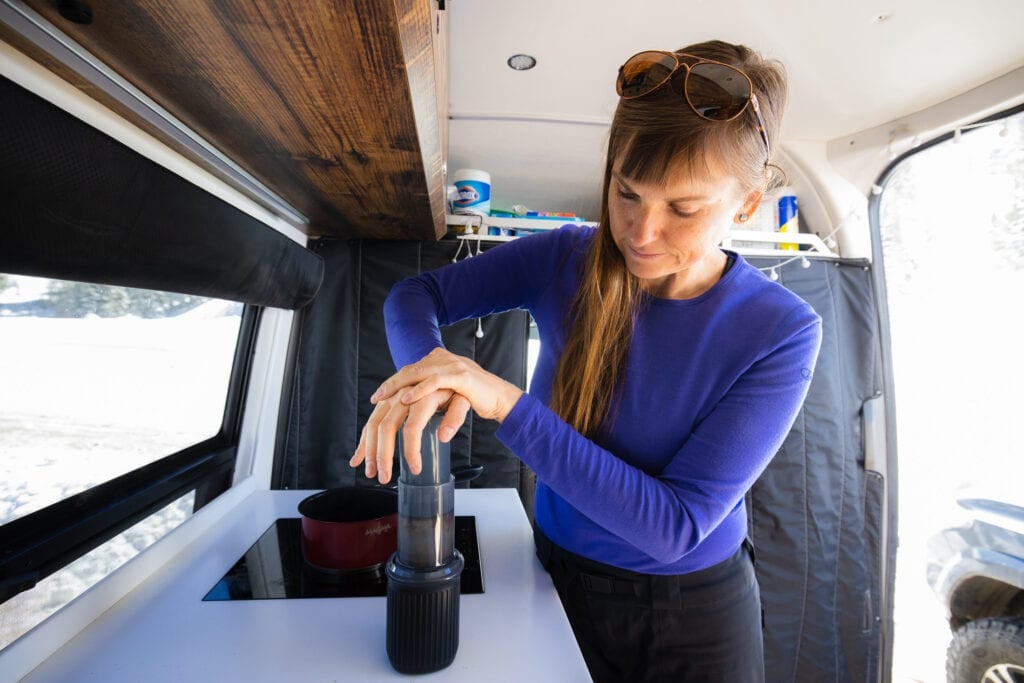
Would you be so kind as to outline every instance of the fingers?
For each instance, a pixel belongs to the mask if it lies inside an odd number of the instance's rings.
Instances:
[[[349,461],[349,467],[358,467],[365,460],[366,454],[365,443],[367,430],[364,424],[356,449]]]
[[[440,358],[416,370],[417,382],[410,382],[399,390],[395,390],[394,395],[407,405],[412,404],[439,390],[450,390],[455,393],[464,395],[472,402],[474,373],[482,373],[482,369],[471,360],[449,353],[447,358]]]
[[[438,397],[434,396],[409,406],[409,415],[401,429],[401,455],[409,466],[409,471],[418,475],[423,468],[423,458],[420,452],[420,446],[423,441],[423,431],[437,409],[437,403]],[[451,395],[451,392],[442,398],[446,401]]]
[[[363,439],[361,440],[362,454],[365,459],[365,477],[370,478],[376,477],[377,472],[376,454],[377,448],[377,425],[381,417],[382,411],[375,408],[363,429]]]
[[[422,378],[431,372],[431,368],[438,364],[447,362],[451,359],[461,358],[444,349],[439,347],[418,362],[405,366],[396,373],[382,383],[370,398],[370,402],[375,405],[379,402],[390,398],[402,389],[406,387],[418,384]]]
[[[414,404],[408,405],[401,402],[397,396],[378,402],[362,431],[358,445],[349,462],[352,467],[364,464],[366,477],[375,478],[382,484],[388,483],[392,479],[397,436],[400,429],[402,436],[402,453],[412,473],[417,474],[423,469],[420,450],[423,430],[434,415],[452,400],[453,394],[449,389],[430,393]],[[469,409],[469,402],[460,396],[447,420],[457,428],[462,424]]]
[[[402,429],[403,456],[408,464],[410,471],[414,474],[419,474],[422,467],[422,459],[421,448],[423,431],[431,419],[437,412],[438,408],[449,402],[452,397],[452,391],[439,391],[425,397],[423,400],[409,406],[408,416]]]
[[[349,462],[349,466],[356,467],[363,463],[367,479],[377,477],[382,484],[386,484],[390,479],[393,464],[395,435],[409,411],[408,407],[396,400],[381,402],[375,407],[363,428],[356,448]]]
[[[438,432],[439,440],[443,442],[449,442],[464,423],[471,406],[470,402],[464,396],[456,394],[450,400],[447,409],[439,427]]]
[[[414,385],[409,385],[394,393],[390,400],[396,399],[407,406],[416,404],[435,392],[447,390],[464,399],[467,406],[472,408],[479,417],[503,421],[523,393],[518,387],[483,369],[471,360],[449,354],[450,358],[442,359],[421,371],[421,381]],[[465,414],[452,413],[452,423],[457,429],[465,419]],[[459,410],[463,409],[460,403]]]
[[[391,398],[396,392],[409,385],[417,383],[419,378],[422,373],[422,366],[426,359],[406,366],[383,382],[371,396],[370,399],[371,404],[377,404],[381,401]]]
[[[367,477],[373,477],[375,472],[380,484],[386,484],[391,480],[394,458],[397,433],[408,416],[409,407],[394,400],[389,400],[384,403],[378,405],[375,411],[382,410],[383,416],[377,424],[376,430],[375,448],[368,450],[368,457],[375,460],[375,468],[367,467]],[[419,467],[418,453],[414,466]]]

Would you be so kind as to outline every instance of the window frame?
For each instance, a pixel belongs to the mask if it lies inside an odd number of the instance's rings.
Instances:
[[[886,478],[891,482],[887,488],[888,512],[886,523],[887,532],[893,539],[898,538],[900,529],[898,518],[899,500],[899,482],[897,456],[897,418],[899,397],[896,389],[893,364],[893,353],[888,286],[886,275],[882,230],[881,209],[888,183],[901,165],[911,157],[937,145],[954,140],[959,129],[961,136],[970,134],[981,127],[1024,113],[1024,103],[956,127],[948,132],[928,140],[893,158],[877,177],[868,199],[868,214],[871,237],[872,261],[872,272],[883,352],[882,367],[885,402],[884,413],[887,428],[886,449],[889,454],[891,471]],[[893,657],[891,642],[895,630],[892,621],[893,601],[897,596],[895,546],[884,571],[884,579],[890,590],[884,598],[883,613],[890,615],[887,627],[888,641],[881,658],[885,671],[892,671]]]
[[[0,603],[34,587],[37,583],[192,490],[196,490],[194,512],[231,487],[243,417],[244,400],[248,385],[262,307],[246,305],[242,314],[220,430],[212,437],[34,512],[0,526]]]

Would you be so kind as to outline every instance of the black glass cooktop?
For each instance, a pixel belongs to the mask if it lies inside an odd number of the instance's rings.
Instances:
[[[385,596],[387,585],[383,567],[355,572],[330,572],[310,566],[304,562],[301,545],[301,518],[281,518],[274,522],[227,573],[204,597],[204,601],[305,598]],[[465,564],[461,579],[461,594],[484,593],[474,516],[455,516],[455,546],[463,555]]]

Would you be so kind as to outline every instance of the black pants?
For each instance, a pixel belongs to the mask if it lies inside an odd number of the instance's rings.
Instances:
[[[551,575],[591,675],[597,683],[619,681],[632,683],[643,681],[758,683],[764,682],[762,619],[759,591],[753,567],[752,551],[747,542],[730,558],[712,567],[685,575],[664,576],[634,573],[584,558],[556,546],[535,527],[538,558]]]

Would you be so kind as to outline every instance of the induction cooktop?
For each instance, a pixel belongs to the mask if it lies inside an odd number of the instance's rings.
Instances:
[[[275,521],[203,598],[204,601],[254,600],[267,599],[386,596],[387,583],[383,566],[356,572],[332,572],[314,567],[304,562],[301,545],[301,518],[280,518]],[[461,578],[461,594],[484,593],[475,521],[474,516],[455,516],[455,546],[463,555],[465,564]]]

